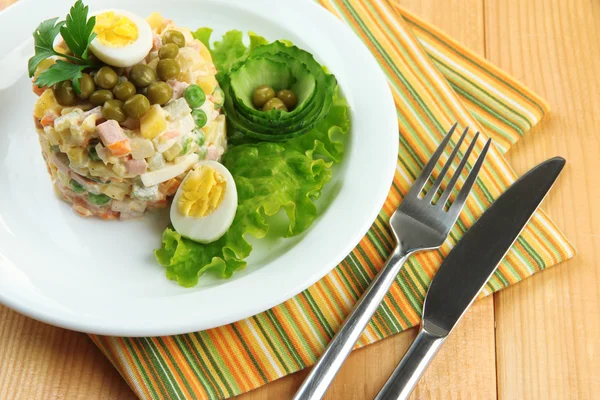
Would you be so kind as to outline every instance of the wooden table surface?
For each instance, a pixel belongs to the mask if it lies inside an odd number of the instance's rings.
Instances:
[[[560,155],[568,159],[567,167],[543,206],[579,249],[576,259],[550,269],[475,304],[429,368],[413,395],[413,399],[600,399],[600,203],[600,3],[596,0],[401,0],[403,5],[444,30],[469,47],[517,77],[549,101],[553,113],[507,155],[516,171],[522,173],[548,157]],[[32,320],[0,305],[0,399],[131,399],[134,394],[86,335],[57,328]],[[416,333],[412,330],[357,351],[350,357],[328,393],[327,399],[361,400],[372,399],[407,348]],[[305,370],[238,398],[242,400],[277,400],[289,398],[305,376]],[[16,0],[0,0],[1,9]]]

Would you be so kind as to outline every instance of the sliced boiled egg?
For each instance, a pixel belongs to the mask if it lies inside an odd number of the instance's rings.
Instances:
[[[213,161],[201,161],[185,178],[179,188],[172,203],[170,213],[171,222],[176,231],[183,236],[201,243],[209,243],[220,239],[230,227],[236,214],[238,200],[235,182],[230,172],[220,163]]]
[[[153,37],[150,25],[146,20],[130,12],[122,10],[105,10],[95,14],[96,22],[94,29],[96,36],[90,44],[90,49],[100,60],[109,65],[117,67],[130,67],[142,61],[149,53],[153,44]]]

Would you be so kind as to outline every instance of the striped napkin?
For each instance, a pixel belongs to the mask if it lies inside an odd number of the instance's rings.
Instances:
[[[491,152],[475,188],[457,224],[442,248],[411,257],[357,345],[361,347],[417,325],[419,321],[423,299],[430,281],[445,256],[476,219],[517,177],[502,155],[548,113],[548,107],[545,102],[514,79],[471,52],[439,31],[386,0],[320,0],[321,4],[348,24],[372,51],[388,78],[397,108],[400,127],[398,165],[393,184],[385,205],[370,230],[357,247],[335,270],[301,294],[266,312],[230,325],[191,334],[154,338],[91,337],[120,372],[141,399],[218,399],[231,397],[251,390],[313,364],[372,278],[382,266],[393,246],[393,241],[387,229],[388,220],[448,128],[457,120],[462,127],[469,126],[494,139],[496,146]],[[532,220],[481,294],[487,295],[573,256],[576,251],[541,210]]]

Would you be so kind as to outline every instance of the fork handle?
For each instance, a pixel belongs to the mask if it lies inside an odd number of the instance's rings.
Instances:
[[[394,281],[399,272],[401,267],[411,253],[404,251],[397,247],[393,253],[358,301],[355,307],[332,340],[295,395],[293,400],[312,400],[321,399],[349,354]]]
[[[445,337],[436,336],[428,332],[421,328],[417,336],[404,356],[401,361],[374,400],[407,400],[419,379],[432,359],[443,344]]]

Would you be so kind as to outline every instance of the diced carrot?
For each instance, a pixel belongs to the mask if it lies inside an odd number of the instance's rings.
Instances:
[[[167,196],[171,196],[175,194],[181,183],[180,179],[174,178],[160,184],[159,187],[159,191]]]
[[[164,133],[161,137],[160,139],[163,141],[168,141],[166,140],[171,139],[179,136],[182,133],[178,130],[172,130],[174,131],[169,131]]]
[[[98,216],[102,219],[107,220],[111,220],[119,218],[120,214],[121,213],[110,210],[105,210],[105,211],[99,214]]]
[[[56,115],[52,113],[46,113],[42,119],[40,120],[40,124],[44,127],[49,126],[54,124],[54,120],[56,119]]]
[[[128,138],[127,140],[123,140],[112,144],[108,146],[108,148],[114,156],[120,157],[128,154],[131,152],[131,148]]]
[[[32,84],[32,88],[33,94],[34,92],[37,96],[41,96],[44,93],[47,88],[48,87],[39,87],[34,84]]]
[[[148,202],[147,207],[147,208],[152,209],[164,208],[167,207],[168,203],[166,199],[162,199],[152,202]]]

